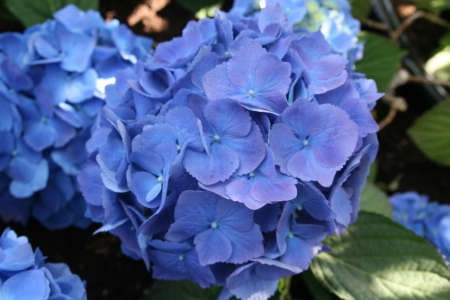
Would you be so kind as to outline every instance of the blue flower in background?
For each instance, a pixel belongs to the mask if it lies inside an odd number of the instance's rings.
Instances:
[[[27,29],[23,34],[13,33],[0,33],[0,135],[4,141],[0,148],[0,167],[2,179],[0,206],[11,210],[9,213],[2,211],[1,215],[3,220],[14,220],[25,223],[31,214],[49,229],[58,229],[73,225],[84,228],[90,224],[90,220],[84,217],[86,206],[81,197],[74,179],[88,159],[85,144],[90,137],[90,129],[105,102],[104,88],[100,81],[110,82],[116,71],[132,66],[139,60],[146,60],[151,53],[151,39],[134,35],[131,31],[116,20],[106,23],[98,12],[91,11],[83,12],[73,5],[69,5],[55,13],[55,20],[50,20]],[[15,197],[19,203],[13,203]],[[121,174],[125,176],[126,168]]]
[[[396,193],[389,198],[393,208],[393,220],[411,230],[418,235],[424,238],[433,244],[449,263],[450,260],[450,206],[446,204],[440,204],[436,202],[429,202],[429,198],[425,195],[421,195],[414,191],[408,191],[410,192]]]
[[[59,299],[87,300],[86,295],[85,284],[77,275],[72,274],[68,266],[63,263],[46,263],[39,249],[34,252],[26,237],[24,236],[19,237],[14,231],[7,228],[2,234],[0,238],[0,296],[5,300],[28,299],[38,300]]]

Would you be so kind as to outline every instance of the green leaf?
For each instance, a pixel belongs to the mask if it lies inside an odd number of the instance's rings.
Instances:
[[[5,0],[0,0],[0,18],[3,20],[11,20],[16,19],[9,11],[6,6]]]
[[[367,212],[360,212],[357,223],[353,224],[342,234],[327,238],[324,243],[331,247],[332,253],[322,252],[314,258],[311,267],[316,278],[342,299],[356,300],[395,299],[411,300],[416,299],[450,299],[450,271],[444,260],[433,246],[423,239],[400,225],[383,216]]]
[[[419,118],[413,126],[408,131],[408,133],[421,151],[432,160],[443,165],[450,166],[450,100],[436,105]]]
[[[333,298],[332,294],[315,278],[313,273],[312,273],[311,269],[309,269],[301,273],[301,278],[308,288],[308,289],[314,298],[316,300],[332,300]]]
[[[437,52],[428,60],[424,66],[427,72],[434,75],[437,79],[444,80],[450,80],[450,33],[448,33],[442,37],[440,41],[440,46]]]
[[[209,289],[203,289],[197,284],[193,282],[187,280],[179,281],[166,281],[158,280],[153,283],[148,293],[142,300],[173,300],[177,299],[190,300],[216,300],[221,291],[221,287],[213,287]]]
[[[357,18],[366,18],[369,13],[371,6],[371,1],[369,0],[351,0],[349,1],[352,7],[352,15]]]
[[[376,160],[371,164],[370,168],[370,172],[367,178],[367,181],[370,182],[374,183],[375,182],[378,170],[378,165]]]
[[[447,0],[409,0],[413,3],[416,4],[418,8],[423,10],[427,10],[436,14],[440,14],[441,11],[450,7],[450,2]]]
[[[422,9],[434,12],[436,12],[435,9],[432,4],[432,1],[428,0],[411,0],[412,3],[416,4],[419,9]]]
[[[5,0],[7,6],[11,13],[15,16],[27,27],[46,21],[48,19],[53,17],[53,13],[71,3],[77,6],[82,10],[87,10],[89,9],[98,10],[99,5],[98,0]]]
[[[220,5],[221,7],[222,0],[177,0],[181,5],[194,14],[198,12],[202,9],[216,6]]]
[[[367,78],[371,78],[375,80],[379,91],[382,92],[386,91],[396,71],[402,57],[405,56],[406,52],[399,49],[386,38],[376,34],[364,33],[359,38],[365,43],[363,59],[356,63],[356,72],[360,72],[366,74]]]
[[[363,189],[361,195],[361,199],[360,210],[376,213],[387,217],[392,219],[392,206],[387,195],[380,189],[374,184],[370,182],[367,182]]]

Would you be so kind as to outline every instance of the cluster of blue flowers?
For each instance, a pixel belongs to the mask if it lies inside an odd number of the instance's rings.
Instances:
[[[441,205],[436,202],[429,202],[429,198],[424,195],[419,195],[417,192],[412,191],[408,192],[395,194],[390,197],[390,201],[393,207],[393,220],[409,229],[413,231],[419,236],[423,237],[434,245],[445,258],[450,263],[450,205],[446,204]]]
[[[116,72],[116,83],[106,87],[106,103],[94,125],[87,146],[89,161],[77,178],[93,220],[104,225],[97,231],[108,231],[121,238],[123,252],[136,259],[143,259],[156,278],[170,280],[190,279],[205,288],[211,285],[223,286],[222,300],[233,295],[245,299],[268,299],[275,291],[280,278],[305,271],[316,253],[326,250],[320,242],[329,234],[340,233],[356,220],[359,207],[359,197],[378,147],[375,132],[379,129],[370,112],[379,96],[374,81],[352,72],[347,59],[334,51],[320,31],[301,34],[289,23],[280,3],[269,4],[257,14],[249,16],[216,11],[215,18],[189,22],[181,37],[160,44],[146,62],[137,62],[134,68]]]
[[[65,263],[46,263],[45,258],[39,249],[34,252],[26,236],[18,237],[14,231],[7,228],[0,237],[0,298],[6,300],[28,299],[39,300],[87,300],[85,287],[86,283],[81,280],[78,275],[73,274]]]
[[[152,43],[150,39],[136,36],[124,25],[120,25],[116,19],[106,24],[99,13],[91,10],[86,12],[81,11],[72,4],[54,13],[54,19],[27,29],[23,34],[15,33],[5,33],[0,35],[0,138],[2,142],[0,146],[0,215],[4,221],[14,220],[25,224],[31,214],[45,226],[51,229],[58,229],[73,225],[84,228],[91,222],[84,216],[86,205],[77,186],[76,177],[87,158],[85,144],[90,135],[90,128],[104,104],[104,86],[114,81],[114,72],[131,66],[138,60],[144,60],[150,51]]]
[[[343,55],[351,65],[357,60],[362,58],[363,45],[358,42],[357,36],[360,30],[360,22],[351,15],[351,6],[347,0],[284,0],[280,1],[270,0],[235,0],[232,8],[230,12],[247,16],[259,14],[260,10],[266,6],[278,2],[287,18],[288,23],[294,26],[294,33],[303,34],[320,30],[331,47],[334,52]]]

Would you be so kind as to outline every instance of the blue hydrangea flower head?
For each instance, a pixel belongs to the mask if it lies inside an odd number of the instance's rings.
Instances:
[[[87,143],[88,161],[77,177],[92,220],[103,224],[97,231],[108,231],[121,239],[123,252],[135,259],[142,259],[155,278],[169,280],[189,279],[204,287],[215,285],[224,287],[221,298],[266,299],[275,293],[279,278],[306,270],[314,256],[325,248],[321,241],[328,235],[339,234],[355,221],[359,208],[359,197],[378,147],[375,132],[378,128],[370,113],[379,95],[373,81],[351,71],[346,56],[335,51],[324,34],[302,27],[302,20],[292,14],[304,13],[304,20],[308,19],[308,1],[286,1],[271,3],[261,10],[244,16],[242,11],[253,10],[253,3],[239,1],[230,13],[217,11],[214,18],[189,23],[181,36],[156,47],[154,56],[129,68],[116,73],[116,83],[105,89],[105,106],[98,115]],[[330,10],[345,8],[328,6],[319,8],[324,15]],[[300,22],[295,30],[291,22]]]

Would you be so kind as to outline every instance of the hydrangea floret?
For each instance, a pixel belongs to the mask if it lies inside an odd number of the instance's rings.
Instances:
[[[351,15],[351,6],[347,0],[284,0],[280,1],[270,0],[235,0],[230,13],[236,15],[253,16],[262,13],[262,9],[271,4],[278,3],[288,23],[294,26],[294,32],[302,34],[320,31],[335,53],[338,53],[347,58],[350,65],[362,57],[362,44],[358,43],[357,36],[360,30],[360,22]]]
[[[76,177],[87,159],[85,144],[90,135],[90,128],[104,104],[104,85],[115,81],[114,73],[118,70],[133,66],[136,61],[145,59],[151,52],[152,41],[148,38],[135,36],[127,27],[116,20],[106,23],[98,13],[91,10],[84,12],[73,5],[69,5],[54,14],[54,19],[27,29],[23,34],[15,33],[4,33],[0,35],[0,137],[2,141],[0,148],[0,215],[4,221],[12,220],[23,223],[27,222],[31,214],[49,229],[59,229],[72,225],[84,228],[90,224],[89,219],[84,217],[86,205],[83,200],[76,181]]]
[[[108,231],[122,239],[122,251],[135,259],[142,259],[157,279],[175,280],[190,279],[205,288],[212,285],[223,286],[222,299],[233,296],[244,299],[267,299],[274,294],[280,278],[307,270],[314,255],[327,249],[320,243],[326,236],[341,232],[356,220],[359,207],[359,197],[378,147],[375,132],[379,129],[369,113],[379,96],[373,81],[347,68],[347,59],[332,49],[321,32],[299,34],[288,22],[280,4],[269,4],[258,14],[247,16],[216,11],[215,18],[189,22],[181,37],[158,45],[153,56],[129,69],[117,72],[116,83],[106,87],[106,104],[97,118],[86,146],[89,152],[89,161],[77,178],[93,220],[102,224],[98,231]]]
[[[79,276],[71,272],[69,267],[64,263],[47,263],[38,247],[34,253],[26,237],[17,235],[12,229],[6,228],[0,237],[0,295],[1,299],[9,300],[22,299],[45,300],[59,299],[74,300],[86,300],[86,282],[81,280]]]
[[[433,244],[450,264],[450,205],[446,204],[440,204],[434,201],[430,203],[429,197],[425,195],[421,195],[414,191],[393,194],[390,198],[393,209],[393,220],[411,230],[416,234],[424,238]]]

